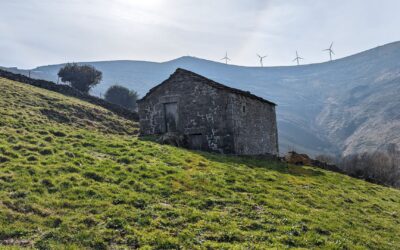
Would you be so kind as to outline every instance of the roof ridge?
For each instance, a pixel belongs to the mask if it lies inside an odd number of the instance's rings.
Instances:
[[[213,80],[201,75],[183,68],[177,68],[173,74],[171,74],[169,78],[165,80],[161,83],[150,89],[149,91],[142,99],[138,100],[139,102],[145,99],[160,86],[166,82],[178,73],[189,74],[192,76],[200,78],[206,81],[205,82],[205,83],[212,87],[229,91],[236,94],[248,97],[254,99],[276,106],[276,104],[261,97],[257,96],[253,94],[249,91],[246,91],[228,86],[217,82]]]

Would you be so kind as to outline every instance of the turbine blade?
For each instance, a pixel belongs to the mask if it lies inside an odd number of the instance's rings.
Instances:
[[[333,43],[333,41],[330,46],[330,49],[332,49]]]

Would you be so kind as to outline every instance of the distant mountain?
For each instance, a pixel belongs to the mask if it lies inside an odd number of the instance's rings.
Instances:
[[[152,87],[165,79],[178,67],[190,70],[232,87],[248,90],[255,94],[268,99],[278,104],[277,110],[280,138],[281,152],[293,149],[313,155],[322,153],[339,154],[348,154],[386,147],[390,143],[400,144],[400,42],[395,42],[351,56],[329,62],[299,66],[277,67],[248,67],[229,65],[192,57],[182,57],[174,60],[161,63],[138,61],[121,61],[87,62],[103,72],[103,82],[92,92],[98,95],[105,92],[110,85],[118,83],[136,90],[143,95]],[[57,72],[62,65],[51,65],[36,68],[31,71],[31,76],[48,80],[57,81]],[[14,68],[10,71],[28,73]]]

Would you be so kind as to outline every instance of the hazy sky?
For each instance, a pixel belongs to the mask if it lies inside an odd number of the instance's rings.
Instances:
[[[70,61],[89,61],[125,59],[134,60],[164,61],[187,55],[219,61],[227,50],[232,64],[247,65],[258,65],[256,54],[268,54],[265,65],[292,65],[296,49],[306,60],[302,63],[315,63],[328,59],[328,54],[321,51],[333,41],[336,57],[342,57],[390,42],[400,40],[400,0],[225,0],[0,0],[0,65],[24,68]]]

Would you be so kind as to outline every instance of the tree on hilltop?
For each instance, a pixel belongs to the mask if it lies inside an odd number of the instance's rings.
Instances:
[[[95,86],[95,85],[99,84],[102,78],[102,72],[98,70],[92,66],[88,65],[79,65],[76,63],[68,63],[63,67],[59,70],[58,75],[62,81],[62,82],[66,82],[70,84],[74,88],[79,90],[85,93],[89,93],[89,90]]]

